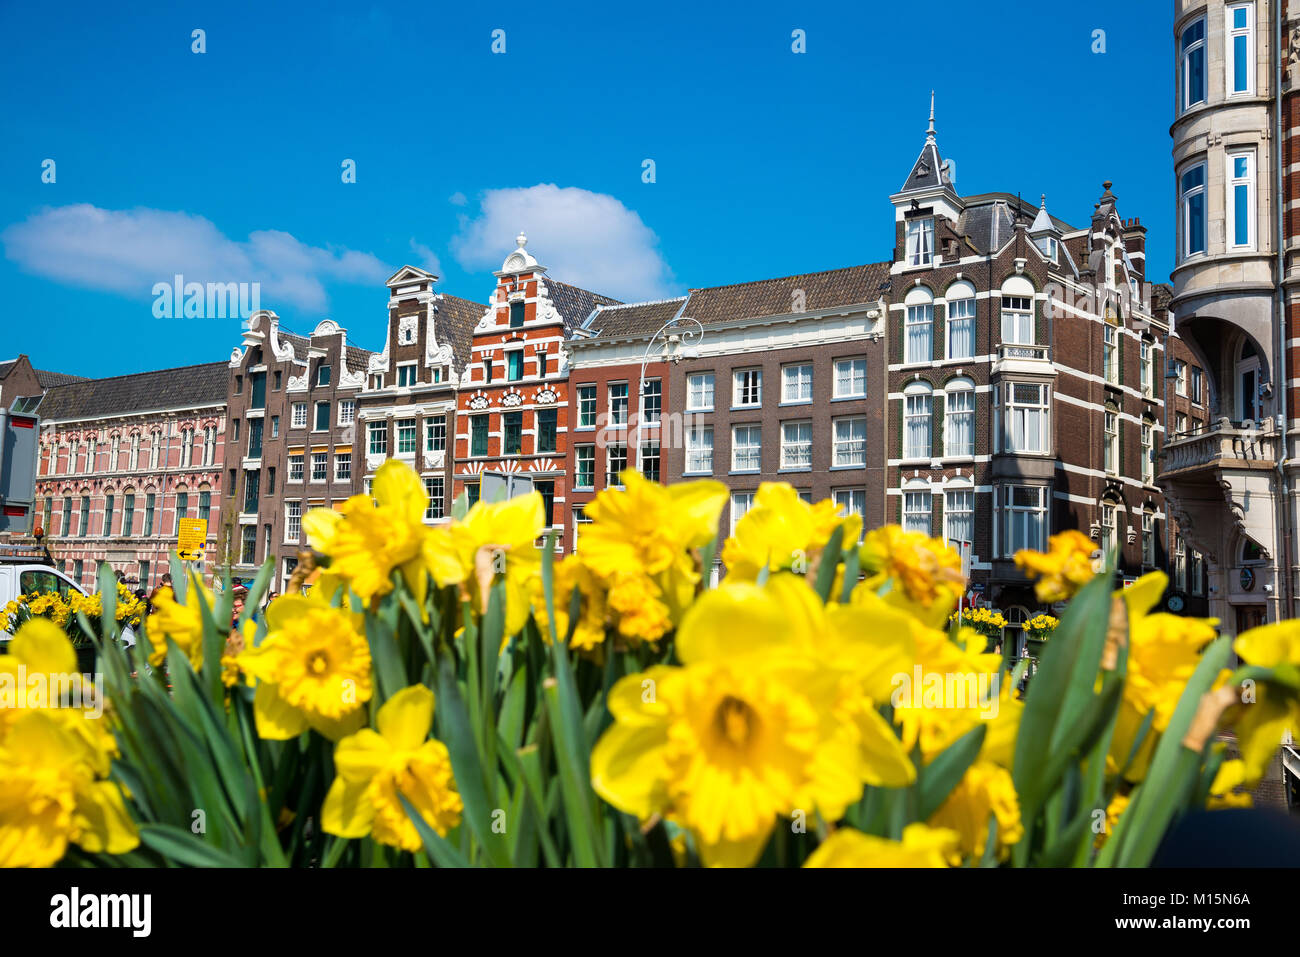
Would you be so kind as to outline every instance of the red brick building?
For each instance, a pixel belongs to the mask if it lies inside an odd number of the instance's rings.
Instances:
[[[479,498],[484,472],[525,475],[546,501],[549,525],[561,531],[559,546],[567,547],[564,533],[567,491],[566,462],[571,427],[568,359],[562,347],[573,331],[597,306],[614,304],[616,300],[549,278],[544,267],[526,250],[526,236],[517,236],[518,248],[505,259],[487,307],[473,331],[470,360],[461,373],[456,407],[454,485],[453,497],[465,490],[471,503]]]
[[[696,327],[686,319],[676,326],[687,297],[625,305],[598,306],[567,342],[572,413],[565,470],[570,478],[563,521],[569,523],[569,550],[576,550],[579,525],[583,524],[585,505],[604,488],[618,485],[618,474],[630,467],[652,481],[667,481],[664,457],[670,447],[681,447],[682,417],[670,389],[668,357],[680,357],[684,337],[689,342]]]
[[[67,383],[47,390],[38,408],[41,433],[36,493],[37,509],[53,558],[76,582],[92,590],[96,564],[104,560],[138,586],[150,589],[168,569],[169,552],[176,547],[178,517],[208,518],[208,572],[216,552],[226,438],[226,362]]]

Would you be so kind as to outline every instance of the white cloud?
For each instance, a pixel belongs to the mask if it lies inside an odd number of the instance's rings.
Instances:
[[[410,247],[419,259],[418,266],[440,277],[442,273],[439,257],[429,246],[417,242],[413,237],[410,241]]]
[[[461,206],[466,206],[468,202],[467,198],[463,192],[458,191],[449,196],[449,201],[452,205]]]
[[[675,291],[673,275],[658,249],[658,238],[639,216],[614,197],[578,188],[541,184],[532,187],[489,190],[482,197],[478,217],[461,216],[461,230],[450,243],[457,260],[466,269],[497,269],[514,247],[514,237],[522,230],[528,235],[528,250],[557,279],[627,301],[665,297]]]
[[[43,208],[23,222],[11,225],[0,234],[8,258],[27,271],[66,283],[117,292],[130,297],[150,298],[154,282],[171,282],[174,274],[183,274],[187,282],[260,282],[262,304],[273,309],[277,302],[287,302],[306,310],[321,310],[328,304],[324,282],[382,283],[393,270],[371,254],[341,248],[311,246],[280,230],[254,230],[245,242],[228,238],[209,219],[184,212],[152,209],[106,210],[87,204]]]

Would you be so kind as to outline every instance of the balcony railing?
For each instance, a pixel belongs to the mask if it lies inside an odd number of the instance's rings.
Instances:
[[[1167,441],[1159,457],[1161,474],[1203,467],[1270,467],[1276,462],[1278,435],[1271,420],[1264,420],[1262,429],[1235,425],[1224,417],[1208,431],[1174,436]]]
[[[1049,346],[1034,344],[1015,344],[999,343],[996,348],[997,360],[1010,359],[1030,359],[1044,361],[1050,360]]]

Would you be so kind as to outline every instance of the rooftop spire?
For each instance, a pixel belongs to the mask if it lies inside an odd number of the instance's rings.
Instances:
[[[935,115],[934,114],[934,92],[932,89],[931,94],[931,98],[929,118],[929,124],[926,133],[927,143],[935,144],[935,134],[936,132],[934,124]]]

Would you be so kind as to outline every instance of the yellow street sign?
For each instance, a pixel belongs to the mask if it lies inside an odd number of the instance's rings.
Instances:
[[[177,552],[180,559],[186,561],[195,561],[200,560],[204,557],[207,529],[207,519],[189,518],[179,518],[178,523],[178,535]]]

